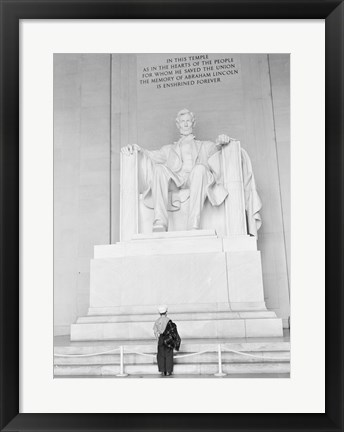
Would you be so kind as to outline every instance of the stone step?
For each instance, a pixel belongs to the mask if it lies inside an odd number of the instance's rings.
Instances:
[[[241,313],[252,312],[260,313],[268,311],[264,306],[260,308],[258,303],[253,307],[231,310],[228,301],[226,302],[204,303],[168,303],[169,313],[170,316],[181,313],[185,314],[196,313],[205,313],[224,312]],[[140,315],[154,315],[154,322],[157,317],[157,311],[158,303],[151,303],[153,304],[139,305],[104,306],[100,307],[90,307],[87,316],[133,315],[137,314]]]
[[[286,351],[273,351],[259,352],[254,351],[254,352],[239,354],[240,353],[222,352],[222,363],[240,363],[244,362],[248,363],[283,362],[290,362],[290,352]],[[83,357],[64,357],[54,356],[54,365],[120,365],[120,356],[118,352],[114,354],[108,354]],[[201,354],[195,354],[191,356],[187,353],[181,352],[179,353],[175,353],[174,358],[175,364],[214,363],[218,362],[218,356],[217,352],[209,352]],[[142,355],[134,353],[130,349],[124,353],[124,362],[126,365],[137,364],[156,364],[156,357],[155,353]]]
[[[182,340],[181,353],[190,353],[199,352],[207,350],[217,352],[218,344],[225,348],[241,352],[255,352],[290,351],[290,342],[281,338],[257,339],[244,339],[233,342],[225,339],[195,340]],[[121,340],[123,341],[99,342],[73,342],[69,345],[54,346],[54,353],[59,354],[89,354],[105,352],[115,349],[122,345],[127,350],[155,354],[157,349],[156,341],[152,340],[142,341],[135,341]]]
[[[145,233],[135,234],[132,236],[132,240],[147,240],[168,239],[177,238],[181,239],[190,238],[197,239],[195,238],[213,237],[217,238],[216,230],[212,229],[201,229],[199,230],[191,230],[177,231],[157,232]]]
[[[214,230],[200,230],[195,233],[190,231],[167,232],[146,234],[136,234],[131,241],[116,242],[116,244],[104,245],[96,245],[94,248],[94,259],[111,258],[130,256],[165,254],[194,253],[222,252],[237,251],[253,251],[257,250],[256,238],[245,235],[232,235],[222,238],[217,236]]]
[[[223,364],[223,372],[227,374],[285,374],[290,373],[290,366],[289,362],[270,363],[265,362],[259,363],[248,363],[239,363]],[[74,366],[70,365],[66,366],[54,365],[54,376],[115,376],[120,373],[120,367],[117,365],[80,365]],[[213,375],[218,372],[218,367],[217,363],[198,363],[192,364],[176,364],[174,367],[174,375]],[[157,366],[152,364],[134,364],[125,366],[124,372],[130,375],[157,375]]]
[[[180,352],[174,352],[175,370],[176,376],[212,376],[218,371],[218,346],[221,346],[223,368],[224,372],[233,376],[251,376],[255,374],[259,376],[289,376],[290,366],[290,348],[289,335],[280,338],[226,339],[183,339]],[[95,376],[100,377],[115,376],[119,373],[120,361],[119,351],[109,352],[124,346],[124,364],[125,372],[134,377],[139,376],[158,377],[156,358],[156,341],[148,340],[127,340],[103,342],[99,341],[91,342],[70,342],[65,338],[55,338],[54,354],[71,355],[80,354],[86,357],[62,357],[54,356],[54,369],[56,377],[69,376]],[[182,357],[192,353],[196,355]],[[252,357],[246,354],[250,354],[257,357]]]
[[[223,246],[222,239],[209,236],[210,237],[190,238],[175,238],[167,239],[163,238],[157,239],[147,239],[117,243],[109,245],[95,246],[94,251],[94,259],[112,258],[116,258],[128,256],[155,255],[167,255],[185,253],[198,253],[223,252]]]
[[[248,319],[275,318],[276,316],[275,312],[269,311],[244,311],[240,312],[222,311],[218,311],[214,312],[184,312],[169,314],[169,316],[174,322],[183,321],[190,321],[222,319]],[[157,318],[157,313],[146,313],[142,314],[123,314],[101,315],[90,315],[77,318],[77,324],[94,323],[133,322],[151,322],[153,324]]]
[[[266,337],[274,337],[283,336],[282,320],[278,318],[269,318],[243,319],[187,320],[178,322],[178,331],[182,338],[191,338],[197,335],[206,338],[225,338]],[[71,340],[75,341],[98,340],[138,339],[139,338],[146,339],[151,337],[153,325],[152,321],[146,322],[126,322],[77,323],[71,325]]]

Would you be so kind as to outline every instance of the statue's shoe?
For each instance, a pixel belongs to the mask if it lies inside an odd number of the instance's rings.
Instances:
[[[161,224],[154,224],[153,227],[153,232],[165,232],[167,231],[167,227],[165,225]]]

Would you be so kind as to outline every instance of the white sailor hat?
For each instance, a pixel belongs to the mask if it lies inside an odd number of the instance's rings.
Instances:
[[[168,310],[166,305],[160,305],[158,308],[159,313],[162,314],[166,313],[167,311]]]

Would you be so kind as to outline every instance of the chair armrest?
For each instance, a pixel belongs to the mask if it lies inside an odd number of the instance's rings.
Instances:
[[[227,234],[247,235],[245,208],[244,193],[242,170],[241,148],[240,141],[231,141],[229,144],[222,147],[222,157],[224,176],[224,185],[228,191],[229,194],[225,201],[226,222]]]
[[[120,241],[124,241],[131,240],[133,236],[138,233],[138,200],[139,196],[138,189],[138,153],[136,150],[130,155],[125,155],[121,152],[120,159]]]

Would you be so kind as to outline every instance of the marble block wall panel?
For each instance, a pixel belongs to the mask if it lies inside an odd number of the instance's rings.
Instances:
[[[265,292],[265,301],[268,308],[274,310],[278,316],[283,318],[287,324],[289,314],[285,313],[289,306],[289,295],[288,276],[287,263],[285,259],[284,238],[283,233],[279,232],[280,233],[273,232],[269,233],[261,233],[258,243],[258,245],[269,245],[269,247],[264,247],[260,246],[263,268],[263,280]],[[266,289],[266,287],[274,287],[274,289]],[[269,266],[264,265],[264,263],[269,263]]]
[[[151,55],[137,54],[137,80],[135,84],[137,88],[137,110],[139,114],[137,119],[138,143],[144,147],[151,149],[170,143],[179,138],[175,125],[176,113],[183,108],[187,108],[195,112],[197,119],[195,134],[199,140],[214,140],[219,133],[225,133],[232,137],[241,138],[240,125],[242,121],[243,91],[241,84],[242,69],[241,64],[241,56],[237,54],[210,54],[209,57],[233,57],[239,73],[220,83],[178,87],[162,89],[158,89],[154,86],[147,86],[138,84],[143,67],[153,66],[159,64],[165,64],[169,54],[157,54]]]
[[[233,251],[256,251],[257,249],[257,241],[256,237],[254,237],[246,235],[229,235],[231,236],[224,237],[222,241],[223,241],[223,250],[228,252]]]
[[[91,285],[90,308],[96,308],[129,305],[156,305],[161,303],[174,304],[220,303],[228,302],[225,255],[224,253],[204,253],[198,254],[163,255],[129,257],[106,259],[96,259],[91,262]]]
[[[95,246],[94,256],[96,259],[101,258],[108,258],[128,256],[165,254],[163,255],[186,253],[222,252],[222,239],[214,237],[215,238],[189,238],[177,239],[179,238],[152,240],[137,240],[129,242],[123,242],[112,245],[103,245]]]
[[[192,320],[214,320],[232,319],[247,318],[251,319],[260,318],[276,318],[275,312],[270,311],[256,311],[234,312],[228,310],[228,305],[226,311],[198,312],[193,312],[189,310],[188,312],[176,312],[173,307],[169,305],[169,310],[168,315],[173,321]],[[156,309],[152,309],[149,313],[140,313],[138,312],[130,314],[100,315],[91,315],[79,317],[77,321],[78,324],[87,323],[97,323],[102,322],[106,323],[147,321],[151,322],[156,320]]]
[[[246,320],[246,337],[270,337],[283,336],[283,328],[281,319],[275,319],[267,318],[269,319],[250,320]]]
[[[182,235],[171,238],[159,238],[157,233],[151,235],[151,238],[137,239],[127,242],[121,242],[111,245],[96,245],[94,248],[94,258],[110,258],[127,256],[146,255],[184,253],[226,252],[237,251],[257,251],[257,242],[255,237],[239,235],[233,235],[223,238],[219,238],[215,235],[207,236],[198,236],[184,235],[193,232],[189,231],[184,231]]]
[[[264,253],[273,249],[277,239],[281,238],[284,231],[284,213],[282,205],[280,165],[285,163],[279,160],[276,139],[276,119],[280,113],[280,106],[275,106],[272,96],[273,92],[276,88],[275,74],[271,73],[271,56],[266,55],[248,56],[242,55],[242,62],[245,118],[244,129],[244,137],[240,138],[242,145],[248,152],[252,161],[257,187],[263,206],[261,211],[262,223],[258,238],[258,249],[262,251],[262,262],[264,282],[264,289],[267,307],[271,307],[269,299],[277,296],[281,305],[275,311],[279,317],[285,318],[289,317],[289,300],[285,301],[288,294],[288,278],[285,272],[285,284],[275,285],[272,278],[266,278],[266,274],[277,273],[274,264],[279,260],[278,266],[287,265],[286,246],[284,238],[279,243],[275,251],[275,258],[274,263],[266,259]],[[287,146],[291,146],[288,141]]]
[[[235,303],[255,303],[259,304],[264,302],[264,296],[261,265],[260,252],[256,251],[247,251],[243,252],[230,252],[226,253],[229,291],[229,298],[231,305]]]
[[[151,304],[149,305],[130,305],[103,307],[90,307],[88,311],[88,316],[100,316],[118,315],[149,314],[156,313],[157,309],[157,304]],[[228,300],[224,302],[220,303],[211,302],[213,303],[195,303],[175,304],[169,303],[169,310],[173,313],[188,313],[193,312],[197,313],[202,312],[226,312],[230,310]]]
[[[283,337],[282,319],[270,318],[268,319],[238,319],[232,320],[228,319],[212,320],[191,320],[177,321],[178,331],[182,339],[233,338],[260,337]],[[71,337],[73,341],[92,340],[109,340],[113,339],[122,340],[154,339],[153,330],[154,319],[153,321],[105,323],[107,322],[96,323],[76,324],[72,325],[72,332]]]
[[[125,340],[154,339],[153,328],[154,321],[150,322],[138,322],[116,323],[104,323],[82,324],[76,324],[72,325],[72,330],[71,339],[75,341],[88,340],[112,340],[110,339]],[[178,322],[178,331],[183,339],[202,338],[242,338],[246,337],[245,328],[245,320],[200,320],[196,321],[182,321]]]
[[[274,118],[276,134],[276,147],[278,156],[279,176],[279,180],[281,195],[281,201],[283,212],[283,222],[284,234],[287,257],[288,273],[290,266],[290,227],[291,223],[290,216],[290,201],[291,197],[290,174],[291,167],[290,162],[291,155],[290,154],[290,54],[277,54],[268,56],[269,62],[269,67],[271,79],[271,86],[274,109]]]
[[[94,243],[109,243],[110,197],[110,56],[106,54],[54,54],[54,61],[54,330],[55,334],[69,334],[69,326],[78,316],[87,313],[89,305],[89,261],[93,254]]]

